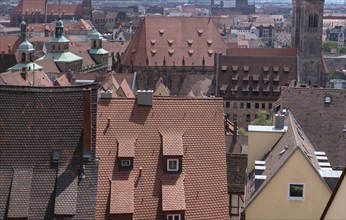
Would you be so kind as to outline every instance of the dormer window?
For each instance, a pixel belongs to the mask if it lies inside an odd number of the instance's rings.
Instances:
[[[131,167],[132,163],[131,160],[121,160],[121,167]]]
[[[167,171],[170,172],[175,172],[179,171],[179,159],[167,159]]]
[[[167,218],[165,219],[170,220],[181,220],[181,215],[179,214],[171,214],[167,215]]]

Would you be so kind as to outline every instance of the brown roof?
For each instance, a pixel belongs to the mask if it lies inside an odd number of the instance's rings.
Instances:
[[[110,214],[121,214],[134,213],[134,184],[135,184],[133,175],[119,175],[116,180],[111,180],[110,212]]]
[[[6,85],[15,85],[28,86],[32,86],[33,84],[33,80],[35,80],[34,85],[36,86],[51,87],[54,85],[53,84],[47,75],[42,71],[36,71],[33,73],[32,71],[28,71],[26,76],[27,78],[25,81],[24,79],[19,71],[15,72],[7,71],[9,72],[2,73],[0,74],[0,78],[4,81]],[[33,79],[33,75],[34,73],[34,77]]]
[[[123,96],[129,98],[133,98],[135,97],[130,87],[129,86],[129,85],[125,79],[124,79],[120,85],[116,93],[119,96],[117,97],[121,97]]]
[[[18,50],[17,49],[22,42],[22,39],[19,37],[15,35],[0,35],[0,54],[3,52],[5,52],[5,54],[14,53]]]
[[[185,176],[181,175],[176,177],[170,178],[162,178],[162,210],[165,211],[177,211],[186,210],[185,194],[184,189],[184,177]]]
[[[345,137],[346,116],[345,112],[346,100],[346,90],[342,89],[318,88],[285,87],[284,87],[281,89],[281,109],[290,109],[295,115],[306,131],[310,139],[313,143],[317,150],[325,152],[332,167],[336,169],[342,169],[345,165],[346,158]],[[326,104],[324,100],[326,95],[330,95],[332,103],[330,105]]]
[[[214,23],[211,18],[205,17],[145,17],[136,33],[122,57],[121,63],[125,65],[130,65],[132,61],[135,66],[156,66],[163,66],[165,61],[165,65],[170,66],[180,66],[184,65],[189,66],[202,66],[203,59],[206,66],[214,66],[214,53],[221,53],[225,54],[227,47],[220,35]]]
[[[183,135],[181,132],[173,131],[161,131],[163,146],[163,156],[183,156]]]
[[[68,79],[66,75],[67,74],[62,74],[62,75],[58,77],[54,83],[54,85],[63,86],[70,86],[71,84]]]
[[[47,73],[60,73],[60,71],[54,61],[54,58],[50,57],[52,58],[43,59],[34,61],[36,62],[34,63],[36,63],[44,68],[44,71]]]
[[[15,10],[15,13],[24,15],[27,14],[31,14],[31,13],[36,11],[40,12],[40,14],[44,15],[45,13],[46,4],[46,0],[21,0],[17,6]],[[56,4],[48,4],[47,7],[47,15],[58,15],[59,13],[59,9],[60,7],[61,14],[64,15],[77,15],[82,13],[82,6],[81,4],[75,5],[77,4],[60,4],[62,5]]]
[[[228,219],[228,204],[224,129],[223,114],[223,100],[218,98],[208,99],[198,99],[158,97],[154,97],[152,107],[138,106],[136,98],[124,98],[100,99],[98,107],[97,138],[97,154],[100,159],[99,170],[96,219],[110,219],[109,208],[110,185],[109,180],[114,180],[123,175],[135,177],[134,201],[135,205],[133,219],[164,219],[163,205],[173,209],[176,205],[179,209],[183,209],[183,203],[176,204],[172,201],[162,200],[171,197],[182,201],[182,192],[184,192],[186,208],[185,213],[185,219]],[[167,131],[172,130],[183,135],[182,140],[184,152],[182,159],[182,173],[168,174],[164,171],[164,159],[162,151],[162,137],[160,131]],[[120,169],[118,165],[120,161],[117,155],[118,148],[115,142],[120,138],[136,137],[135,152],[132,170],[125,171]],[[173,182],[176,191],[166,187],[168,179]],[[166,194],[169,190],[172,194]],[[169,197],[163,197],[164,193]]]
[[[131,157],[131,158],[135,157],[135,141],[136,141],[134,137],[128,138],[121,138],[121,137],[117,139],[118,145],[118,157],[122,157],[127,158]]]

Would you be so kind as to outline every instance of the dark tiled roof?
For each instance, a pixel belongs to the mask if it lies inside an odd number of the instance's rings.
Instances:
[[[346,90],[338,89],[307,88],[293,87],[283,87],[281,94],[281,109],[290,109],[305,130],[309,138],[318,151],[324,151],[332,167],[335,168],[341,169],[345,166],[346,156],[346,149],[345,145],[346,141],[346,132],[344,131],[346,123],[346,116],[345,112],[346,106]],[[324,99],[327,94],[333,99],[330,105],[324,103]]]
[[[227,174],[228,182],[228,191],[234,193],[244,193],[246,181],[246,177],[247,159],[247,154],[227,154],[227,170],[228,176]]]
[[[125,179],[134,175],[134,201],[135,207],[132,219],[163,219],[164,212],[162,211],[167,204],[168,209],[183,209],[182,203],[176,204],[166,198],[179,198],[179,201],[183,201],[183,191],[186,205],[185,219],[228,219],[228,211],[227,180],[223,111],[223,99],[191,99],[154,97],[152,107],[138,106],[135,98],[124,98],[100,99],[98,109],[97,140],[97,154],[100,158],[100,162],[96,219],[110,219],[109,213],[112,208],[109,203],[110,189],[110,180]],[[161,131],[168,131],[173,130],[182,136],[183,150],[184,156],[177,156],[182,158],[182,174],[167,174],[164,170],[165,165],[164,161]],[[119,137],[126,138],[136,138],[135,147],[135,156],[133,160],[133,170],[120,170],[118,165],[119,161],[117,154],[118,149],[116,142]],[[176,190],[172,190],[165,184],[171,184]],[[168,178],[171,182],[166,182]]]
[[[97,91],[96,84],[76,87],[32,87],[10,86],[0,86],[0,99],[2,103],[0,107],[0,174],[1,178],[0,191],[0,219],[6,219],[9,215],[18,216],[24,215],[29,219],[53,219],[55,213],[66,213],[73,214],[71,219],[95,219],[95,211],[97,176],[97,161],[95,161],[95,129],[87,130],[85,124],[96,126],[96,111]],[[84,162],[85,166],[83,170],[83,146],[87,144],[82,137],[87,136],[87,132],[92,133],[90,150],[91,158],[89,162]],[[60,152],[60,158],[58,164],[53,164],[52,155],[54,151]],[[32,172],[26,172],[18,179],[17,172],[32,168]],[[91,109],[89,123],[87,123],[88,115],[84,115],[86,109]],[[85,178],[80,180],[77,186],[76,176],[81,177],[84,172]],[[15,211],[20,204],[23,208],[19,214]],[[85,102],[85,96],[90,98],[92,102]],[[18,187],[19,182],[27,185],[22,184]],[[31,208],[26,209],[26,205]]]
[[[315,147],[312,144],[304,131],[291,112],[288,111],[287,115],[285,117],[285,123],[288,127],[287,131],[283,135],[275,145],[266,156],[265,161],[265,169],[262,175],[266,175],[266,178],[256,191],[253,183],[254,179],[250,173],[246,188],[246,206],[248,206],[261,192],[266,186],[274,177],[278,171],[282,168],[286,161],[299,149],[305,157],[308,162],[312,165],[317,174],[321,179],[321,181],[325,182],[319,173],[320,167],[317,159],[314,152],[316,151]],[[328,185],[325,183],[326,187]]]

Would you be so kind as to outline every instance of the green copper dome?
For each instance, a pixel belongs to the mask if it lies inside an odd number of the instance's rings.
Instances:
[[[91,33],[90,38],[92,40],[97,40],[102,39],[102,35],[96,30],[95,30]]]
[[[35,50],[32,44],[26,39],[19,45],[18,50],[22,52],[34,51]]]
[[[64,27],[63,23],[61,19],[57,20],[56,24],[56,28],[63,28]]]
[[[23,19],[20,25],[23,26],[27,25],[26,24],[26,23]]]

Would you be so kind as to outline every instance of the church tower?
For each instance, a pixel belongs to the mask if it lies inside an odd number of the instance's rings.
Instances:
[[[322,34],[323,16],[324,0],[293,0],[292,10],[293,14],[292,17],[292,47],[297,48],[299,53],[298,69],[298,82],[306,84],[313,86],[322,86]]]
[[[84,20],[92,20],[92,1],[90,0],[83,0],[82,5],[82,16]]]

